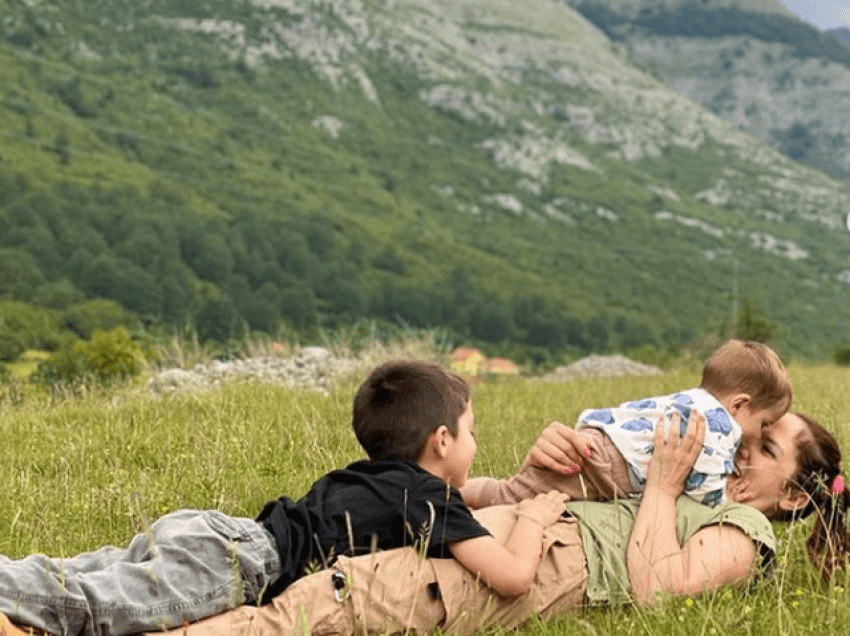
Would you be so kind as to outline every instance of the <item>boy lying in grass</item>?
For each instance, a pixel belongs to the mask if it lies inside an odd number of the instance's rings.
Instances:
[[[256,520],[229,516],[217,511],[180,510],[162,517],[123,549],[106,547],[65,560],[36,554],[17,561],[0,556],[0,611],[14,621],[57,635],[130,634],[179,626],[245,603],[267,602],[310,571],[334,563],[337,558],[410,545],[428,557],[454,559],[501,596],[517,596],[529,589],[540,561],[543,529],[553,523],[563,511],[565,496],[552,492],[521,503],[519,518],[506,543],[498,543],[473,516],[457,491],[466,481],[475,452],[474,419],[469,387],[463,379],[434,364],[403,360],[377,366],[359,388],[353,402],[352,428],[369,458],[330,473],[316,482],[302,499],[283,497],[266,505]]]

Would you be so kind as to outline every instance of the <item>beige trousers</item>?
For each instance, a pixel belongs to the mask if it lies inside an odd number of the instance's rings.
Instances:
[[[490,626],[515,627],[536,616],[546,619],[577,611],[584,604],[587,579],[587,567],[578,525],[573,519],[563,519],[544,531],[543,559],[530,592],[520,597],[506,598],[492,592],[453,559],[423,559],[410,547],[354,558],[340,557],[334,567],[298,580],[270,604],[260,607],[244,606],[167,633],[171,636],[354,636],[360,634],[426,633],[438,629],[464,636]],[[516,521],[515,506],[497,506],[476,511],[476,517],[502,542],[506,541]]]

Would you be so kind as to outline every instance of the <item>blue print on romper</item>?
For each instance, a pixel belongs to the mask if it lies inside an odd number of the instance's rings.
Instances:
[[[714,506],[718,504],[722,501],[723,495],[723,490],[714,490],[704,495],[702,499],[702,504],[709,506]]]
[[[622,429],[634,432],[644,431],[648,431],[653,429],[652,423],[648,420],[643,418],[632,420],[630,420],[620,425]]]
[[[692,471],[688,477],[685,486],[685,490],[693,490],[697,488],[703,484],[707,480],[707,475],[704,473],[696,471]]]
[[[673,396],[673,401],[677,403],[690,406],[694,404],[694,400],[686,394],[681,393]]]
[[[646,410],[655,408],[658,404],[653,400],[649,399],[645,399],[639,401],[631,402],[627,404],[626,408],[637,410]]]
[[[727,474],[732,474],[736,473],[733,461],[729,459],[725,459],[727,460],[724,460],[724,472]]]
[[[586,421],[592,421],[599,422],[605,424],[611,424],[615,421],[610,409],[603,409],[601,410],[593,411],[587,415],[584,419]]]
[[[713,448],[712,447],[704,446],[702,451],[704,455],[708,456],[712,456],[715,452]]]
[[[681,418],[681,422],[687,423],[690,418],[691,413],[692,409],[686,405],[679,403],[674,402],[673,406],[679,414]]]
[[[707,427],[709,431],[727,436],[732,432],[733,426],[731,420],[723,408],[715,408],[706,411],[705,416]]]

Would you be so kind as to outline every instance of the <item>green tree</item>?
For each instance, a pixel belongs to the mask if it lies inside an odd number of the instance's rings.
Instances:
[[[750,340],[765,343],[769,342],[773,337],[775,330],[775,325],[762,314],[757,307],[747,300],[743,306],[740,318],[735,330],[735,338],[742,340]]]
[[[68,306],[62,314],[62,319],[65,325],[82,339],[90,339],[96,330],[109,331],[121,326],[132,330],[138,329],[138,318],[114,300],[108,299],[93,299]]]
[[[9,299],[24,300],[30,300],[34,290],[45,282],[45,278],[34,258],[26,251],[15,248],[0,248],[0,295]]]

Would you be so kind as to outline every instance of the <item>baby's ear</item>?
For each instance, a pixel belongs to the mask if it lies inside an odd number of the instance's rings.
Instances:
[[[741,409],[745,407],[749,407],[752,402],[751,395],[744,393],[734,394],[729,402],[729,411],[733,416]]]

